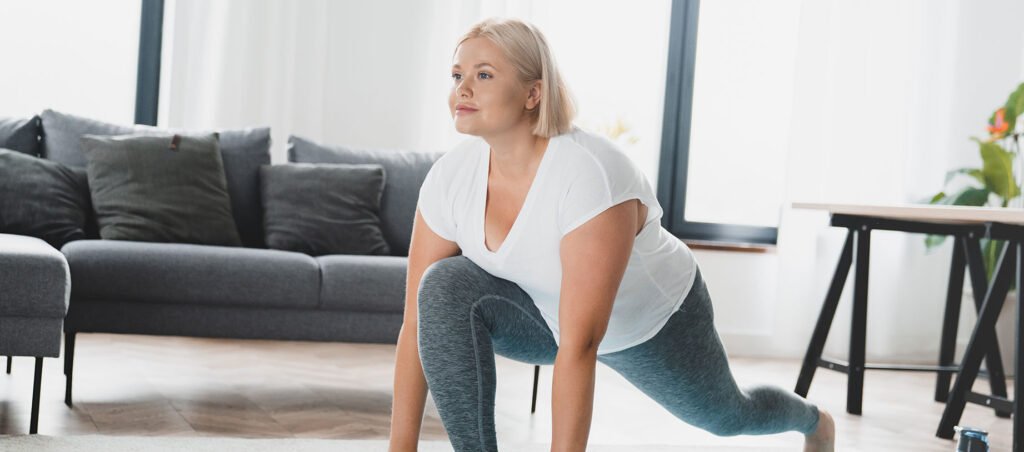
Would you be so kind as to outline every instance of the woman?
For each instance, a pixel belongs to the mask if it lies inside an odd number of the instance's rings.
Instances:
[[[391,439],[392,452],[415,451],[428,387],[455,451],[496,451],[494,423],[495,353],[530,364],[554,364],[552,412],[552,451],[584,451],[591,422],[596,362],[602,361],[682,420],[718,435],[759,434],[798,430],[806,435],[805,451],[832,451],[835,427],[829,415],[790,392],[775,387],[737,388],[714,325],[711,301],[694,257],[686,246],[660,226],[662,211],[647,180],[630,159],[605,139],[571,126],[574,105],[541,32],[518,20],[486,20],[472,27],[455,48],[449,104],[457,132],[475,136],[437,160],[421,187],[409,256],[405,316],[397,347]]]

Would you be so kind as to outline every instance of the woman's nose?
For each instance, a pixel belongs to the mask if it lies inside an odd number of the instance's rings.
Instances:
[[[468,81],[464,80],[458,84],[456,90],[456,94],[460,97],[468,97],[470,93],[470,89],[467,85]]]

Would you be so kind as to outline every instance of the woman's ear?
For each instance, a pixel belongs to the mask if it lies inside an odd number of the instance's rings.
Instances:
[[[528,95],[526,106],[526,111],[535,111],[541,100],[543,83],[539,80],[532,83]]]

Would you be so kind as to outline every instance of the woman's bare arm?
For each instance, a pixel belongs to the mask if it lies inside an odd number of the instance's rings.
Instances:
[[[566,235],[561,242],[562,277],[559,310],[559,346],[554,367],[552,407],[552,452],[582,451],[586,449],[592,416],[595,371],[598,347],[604,336],[611,314],[613,303],[629,260],[637,229],[640,214],[646,215],[645,208],[636,199],[613,206]]]
[[[417,334],[417,291],[421,277],[426,268],[438,260],[458,254],[460,250],[456,244],[439,236],[424,222],[418,209],[416,210],[409,252],[403,325],[399,334],[396,356],[389,452],[407,452],[416,451],[427,393],[427,386],[418,353]]]

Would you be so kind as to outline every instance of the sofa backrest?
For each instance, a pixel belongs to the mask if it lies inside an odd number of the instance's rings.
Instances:
[[[354,164],[377,163],[385,168],[385,183],[381,203],[381,217],[384,236],[390,247],[393,256],[407,256],[418,197],[419,189],[432,165],[444,153],[389,150],[361,150],[338,146],[325,146],[294,135],[289,137],[288,148],[288,161],[294,163],[329,163]]]
[[[270,128],[262,127],[220,131],[220,147],[234,219],[243,245],[247,247],[266,248],[262,224],[263,214],[260,196],[259,171],[260,166],[270,164]],[[45,109],[41,116],[42,156],[73,168],[85,168],[87,162],[79,144],[80,137],[87,134],[100,135],[148,134],[159,135],[176,133],[187,134],[205,133],[209,131],[186,131],[139,125],[117,125]]]
[[[40,118],[37,116],[29,118],[0,118],[0,148],[4,148],[24,153],[29,155],[36,156],[40,155],[40,145],[38,139],[40,132]]]

